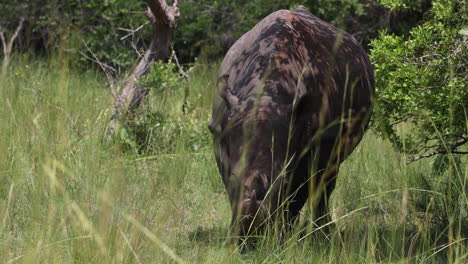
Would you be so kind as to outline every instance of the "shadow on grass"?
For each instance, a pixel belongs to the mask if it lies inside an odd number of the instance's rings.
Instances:
[[[403,260],[412,261],[433,261],[443,263],[449,262],[450,258],[449,247],[450,241],[445,230],[422,230],[412,225],[390,226],[383,224],[379,226],[366,226],[364,222],[357,226],[350,226],[339,231],[335,226],[330,226],[329,232],[313,232],[303,237],[307,232],[290,236],[288,242],[284,243],[280,237],[272,234],[263,236],[258,246],[239,247],[238,252],[244,257],[250,256],[256,258],[258,254],[263,255],[264,251],[271,251],[274,247],[276,252],[281,252],[288,247],[309,248],[308,251],[320,256],[331,254],[344,254],[340,258],[348,259],[350,253],[356,256],[364,257],[377,262],[398,262]],[[188,233],[188,239],[193,242],[200,243],[209,246],[226,247],[230,245],[227,227],[206,227],[198,226],[192,231]],[[458,243],[466,243],[464,240]]]
[[[200,226],[198,226],[192,231],[188,233],[188,238],[190,241],[203,243],[209,245],[214,245],[227,244],[228,240],[228,229],[224,227],[216,227],[208,228]]]
[[[327,235],[315,233],[303,240],[303,244],[306,244],[319,252],[331,252],[337,250],[345,252],[353,252],[359,255],[368,257],[372,256],[373,260],[379,262],[398,262],[403,260],[412,261],[430,260],[442,263],[449,263],[449,247],[450,241],[446,230],[425,230],[421,232],[417,227],[405,225],[399,226],[388,226],[370,227],[363,225],[364,226],[349,228],[339,231],[332,229],[332,234]],[[454,242],[453,246],[457,246]]]

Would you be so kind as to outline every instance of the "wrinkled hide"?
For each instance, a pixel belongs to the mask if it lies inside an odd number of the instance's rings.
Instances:
[[[326,219],[328,198],[334,187],[340,163],[350,154],[359,142],[369,122],[374,94],[374,79],[371,65],[365,52],[352,36],[319,19],[300,6],[293,11],[281,10],[273,13],[261,21],[234,44],[225,57],[219,72],[219,84],[211,121],[209,127],[213,135],[214,150],[218,167],[230,199],[233,212],[232,223],[232,234],[242,236],[250,234],[276,219],[288,227],[309,198],[315,219]]]

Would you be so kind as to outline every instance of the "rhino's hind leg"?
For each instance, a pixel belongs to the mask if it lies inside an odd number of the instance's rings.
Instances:
[[[323,185],[317,188],[321,189],[320,190],[315,202],[315,206],[313,209],[313,216],[314,224],[315,228],[319,228],[324,230],[329,231],[330,226],[332,225],[332,221],[331,214],[329,210],[330,201],[330,197],[334,189],[336,184],[336,180],[337,172],[329,172],[332,174],[324,175],[327,173],[324,173],[323,178],[327,179],[318,184]]]
[[[310,162],[310,154],[306,154],[301,160],[298,164],[293,173],[292,178],[291,185],[287,187],[287,192],[288,201],[286,213],[287,213],[286,221],[291,225],[294,223],[300,211],[303,207],[307,201],[309,193],[309,174],[311,169]]]
[[[328,233],[332,225],[331,221],[332,221],[331,215],[329,211],[329,205],[330,197],[335,187],[340,164],[336,156],[335,144],[330,142],[322,142],[320,149],[320,155],[317,160],[318,160],[316,173],[312,177],[310,181],[309,196],[309,200],[312,217],[311,220],[315,223],[313,229],[322,230],[321,232]]]

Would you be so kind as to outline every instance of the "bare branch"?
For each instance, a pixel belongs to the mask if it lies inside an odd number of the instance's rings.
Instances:
[[[25,19],[26,18],[22,17],[21,16],[19,24],[16,29],[14,33],[10,39],[9,44],[8,42],[8,46],[10,50],[10,53],[14,42],[19,34],[23,26]]]
[[[190,77],[188,73],[184,71],[180,64],[176,55],[175,51],[173,49],[172,55],[173,59],[175,62],[180,74],[183,75],[186,80],[186,86],[184,90],[184,98],[182,106],[182,112],[185,113],[186,113],[188,101],[188,99],[190,91]]]
[[[171,28],[175,28],[179,15],[180,15],[178,6],[178,2],[179,1],[175,0],[172,6],[168,6],[166,0],[147,0],[148,5],[151,10],[151,11],[156,18],[161,18],[163,23],[170,27]]]
[[[2,27],[0,25],[0,38],[2,42],[4,56],[6,57],[8,55],[7,52],[7,46],[4,32]]]
[[[128,13],[139,14],[144,14],[147,12],[145,11],[131,11]]]
[[[187,72],[185,72],[179,62],[175,52],[173,51],[172,55],[175,63],[179,70],[179,74],[180,72],[188,82],[190,79],[190,78]]]
[[[4,53],[4,56],[2,64],[2,75],[6,75],[7,69],[9,62],[14,42],[18,36],[23,26],[25,19],[24,17],[21,17],[18,25],[15,31],[8,42],[8,45],[6,42],[6,38],[4,32],[0,29],[1,33],[0,36],[2,40],[3,49]]]
[[[139,28],[133,29],[118,28],[118,29],[123,31],[130,32],[130,33],[126,35],[119,39],[122,40],[123,40],[133,35],[139,31],[146,25],[150,23],[150,21],[148,21],[146,22],[138,27]]]
[[[421,155],[413,158],[406,163],[409,164],[418,160],[425,158],[431,157],[436,155],[455,154],[468,154],[468,152],[458,151],[456,151],[457,148],[467,143],[468,143],[468,138],[465,138],[464,140],[453,145],[448,149],[443,149],[437,150],[433,152]]]
[[[158,23],[157,22],[157,19],[156,18],[149,7],[148,8],[145,13],[145,14],[150,22],[154,24]]]
[[[111,91],[111,94],[115,99],[117,94],[114,88],[115,82],[114,78],[111,76],[116,73],[116,70],[112,67],[106,64],[101,62],[98,58],[92,51],[87,44],[88,43],[84,43],[86,48],[88,51],[93,57],[93,58],[88,57],[87,55],[80,51],[79,53],[86,58],[98,64],[101,68],[105,74]],[[110,71],[111,72],[113,73],[111,75]]]
[[[135,42],[131,42],[131,46],[137,55],[138,59],[142,58],[144,55],[140,51],[136,45],[136,43]]]

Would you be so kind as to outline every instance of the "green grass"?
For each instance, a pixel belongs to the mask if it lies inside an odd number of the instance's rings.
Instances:
[[[331,263],[467,263],[467,175],[466,158],[457,166],[449,159],[449,168],[435,176],[432,170],[434,159],[426,159],[406,166],[406,157],[395,152],[389,144],[368,133],[353,155],[342,165],[331,208],[335,225],[328,237],[315,233],[300,237],[298,231],[282,246],[273,235],[263,238],[256,250],[241,253],[226,240],[230,214],[229,203],[212,155],[210,137],[206,127],[210,116],[216,66],[197,65],[191,72],[188,114],[182,114],[183,86],[153,95],[145,108],[159,111],[159,119],[151,128],[153,149],[139,153],[123,143],[104,144],[103,138],[113,100],[100,72],[75,72],[59,62],[49,63],[31,61],[14,63],[8,75],[0,80],[0,262],[5,263]],[[309,215],[306,209],[300,217],[304,223]]]

